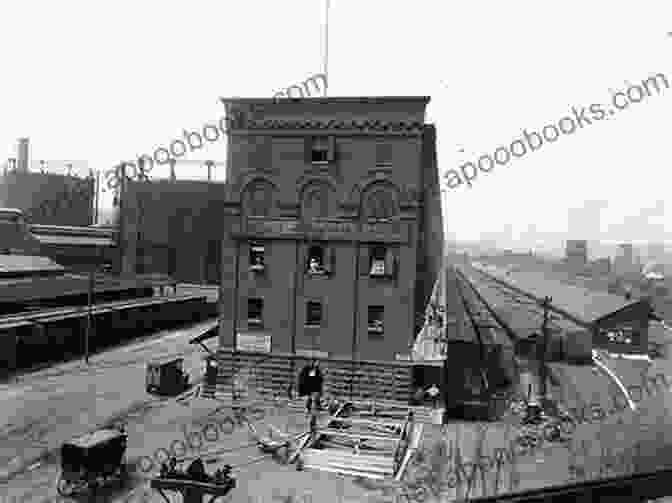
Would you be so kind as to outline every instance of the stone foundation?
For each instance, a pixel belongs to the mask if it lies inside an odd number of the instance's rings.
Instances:
[[[411,397],[412,375],[412,364],[408,362],[392,362],[358,361],[330,358],[317,358],[324,377],[324,394],[342,399],[357,400],[383,400],[409,404]],[[230,350],[218,350],[219,371],[218,384],[230,384],[231,374],[247,370],[244,374],[250,381],[249,386],[261,391],[270,392],[286,396],[291,383],[296,391],[299,372],[312,359],[301,356],[286,354],[274,354],[243,352],[234,353]]]

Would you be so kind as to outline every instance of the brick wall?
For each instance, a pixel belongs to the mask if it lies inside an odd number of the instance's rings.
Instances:
[[[224,184],[204,181],[175,181],[157,180],[150,183],[129,181],[123,204],[123,254],[128,272],[147,273],[162,273],[174,275],[179,281],[218,284],[220,280],[220,248],[225,226],[223,218]]]

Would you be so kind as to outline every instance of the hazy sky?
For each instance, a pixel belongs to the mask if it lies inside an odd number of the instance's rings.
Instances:
[[[123,159],[131,159],[181,137],[183,129],[196,129],[224,115],[218,97],[267,97],[323,69],[324,0],[155,2],[118,0],[114,2],[37,1],[25,0],[0,5],[0,51],[3,63],[0,98],[0,159],[14,157],[17,137],[30,136],[33,159],[84,159],[94,168],[105,169]],[[646,2],[418,1],[410,2],[331,0],[329,36],[329,96],[429,95],[428,120],[437,125],[440,171],[447,171],[520,138],[522,129],[535,132],[572,114],[571,108],[610,103],[613,93],[661,72],[672,78],[672,2]],[[672,88],[660,92],[605,120],[595,122],[476,178],[471,189],[462,186],[447,191],[447,231],[460,239],[477,239],[481,236],[504,235],[510,223],[511,238],[559,245],[566,237],[619,241],[658,240],[672,242],[671,207],[664,204],[672,186],[669,156]],[[223,141],[190,155],[189,159],[226,159]]]

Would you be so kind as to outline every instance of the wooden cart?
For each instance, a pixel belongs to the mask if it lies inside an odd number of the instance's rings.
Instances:
[[[147,363],[146,384],[146,388],[147,392],[173,396],[184,392],[189,386],[189,378],[183,369],[183,358],[178,358],[167,361],[156,361]]]
[[[111,480],[123,480],[127,474],[125,455],[127,444],[127,436],[123,431],[110,429],[103,429],[82,436],[63,444],[61,448],[61,473],[57,483],[57,491],[62,496],[69,496],[82,491],[88,491],[104,484]]]

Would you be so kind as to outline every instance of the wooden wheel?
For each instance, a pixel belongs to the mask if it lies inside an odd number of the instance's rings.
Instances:
[[[72,485],[67,481],[63,479],[62,475],[59,476],[57,483],[57,490],[58,494],[64,497],[67,497],[73,494],[73,489]]]
[[[57,482],[57,490],[58,494],[65,497],[69,497],[85,487],[86,483],[81,481],[77,482],[71,482],[63,478],[63,474],[61,474]]]

